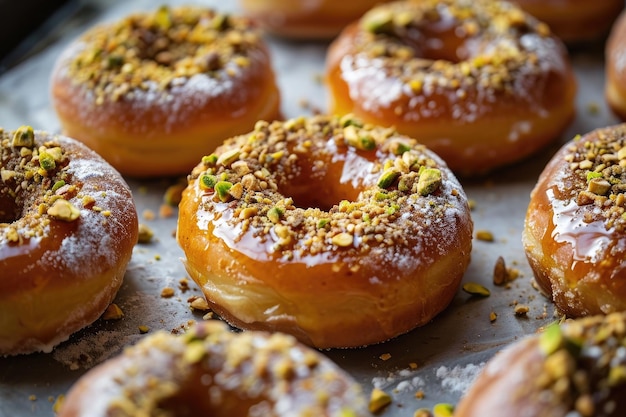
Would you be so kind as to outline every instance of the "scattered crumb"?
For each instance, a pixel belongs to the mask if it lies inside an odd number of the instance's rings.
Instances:
[[[493,311],[491,311],[489,315],[490,322],[492,323],[496,321],[497,319],[497,313]]]
[[[171,207],[177,207],[182,199],[182,194],[187,185],[185,178],[182,178],[179,182],[173,185],[169,186],[166,190],[164,194],[164,200],[165,204]]]
[[[138,238],[138,243],[143,244],[151,242],[152,239],[154,235],[154,233],[152,229],[143,223],[139,223],[139,226],[138,231],[139,229]]]
[[[61,394],[56,398],[56,400],[53,405],[52,408],[55,413],[58,413],[60,410],[62,406],[65,399],[65,395]]]
[[[373,413],[377,413],[381,411],[390,404],[392,400],[390,395],[378,388],[374,388],[371,393],[369,404],[369,411]]]
[[[409,363],[409,367],[411,370],[415,370],[418,369],[418,364],[414,362],[410,362],[412,363]]]
[[[514,308],[514,312],[516,316],[526,316],[530,309],[528,305],[522,304],[516,304]]]
[[[147,209],[145,210],[144,210],[142,215],[144,219],[150,221],[155,219],[156,217],[156,216],[153,210]]]
[[[494,238],[493,233],[487,230],[479,230],[477,231],[476,232],[476,239],[483,241],[489,242],[493,242]]]
[[[593,101],[587,103],[587,107],[588,113],[592,115],[596,115],[600,113],[600,106],[597,102]]]
[[[506,288],[510,288],[510,283],[515,280],[522,275],[520,270],[517,268],[508,268],[503,257],[499,256],[494,266],[493,281],[494,285],[499,286],[504,286],[505,284]]]
[[[476,207],[476,201],[473,199],[469,199],[468,201],[468,205],[469,209],[473,211]]]
[[[379,360],[380,359],[384,361],[388,361],[387,360],[391,359],[391,354],[389,353],[384,353],[379,356]]]
[[[138,329],[141,334],[145,334],[149,332],[150,329],[149,326],[144,325],[140,325],[139,327],[138,325]]]
[[[415,398],[420,400],[425,398],[425,394],[423,390],[419,390],[415,392]]]
[[[159,217],[162,218],[170,218],[174,216],[175,215],[175,211],[172,207],[172,206],[165,204],[164,204],[160,206],[159,211]]]
[[[192,309],[202,311],[208,311],[210,308],[205,298],[201,297],[193,297],[188,300]]]
[[[124,317],[124,313],[118,305],[114,303],[111,303],[107,308],[101,317],[104,320],[118,320]]]
[[[161,256],[158,254],[157,253],[154,257],[154,258],[156,261],[160,261],[161,260]]]
[[[425,408],[421,408],[417,410],[416,410],[413,416],[414,417],[433,417],[433,416],[430,410]]]
[[[202,317],[204,321],[205,320],[211,320],[215,318],[215,314],[211,311],[212,312],[209,312]]]
[[[175,291],[174,288],[168,287],[164,287],[161,292],[161,294],[160,294],[162,298],[170,298],[174,296],[175,295]]]
[[[29,396],[29,401],[36,401],[37,399],[36,395],[32,394],[30,395]]]
[[[189,281],[187,278],[183,278],[179,280],[179,288],[183,293],[189,290],[190,289],[189,285]]]

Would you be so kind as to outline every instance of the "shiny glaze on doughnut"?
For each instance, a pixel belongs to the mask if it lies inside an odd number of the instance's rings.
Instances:
[[[253,133],[228,140],[215,154],[226,155],[238,149],[246,157],[235,162],[258,172],[268,168],[267,189],[245,189],[241,197],[220,201],[215,191],[205,189],[200,185],[206,172],[227,176],[235,184],[243,183],[235,173],[237,169],[202,163],[194,170],[180,205],[177,238],[186,256],[185,265],[190,275],[202,288],[211,307],[237,327],[278,330],[293,334],[306,343],[319,347],[349,347],[381,342],[425,323],[446,307],[453,297],[469,260],[472,225],[465,196],[459,183],[438,157],[411,139],[387,129],[371,127],[357,131],[377,137],[375,148],[367,151],[347,145],[339,118],[320,116],[311,120],[299,119],[274,124],[260,123]],[[407,155],[441,172],[441,182],[436,191],[422,195],[412,192],[399,192],[394,185],[382,190],[378,185],[385,164],[398,164],[401,157],[391,151],[393,141],[402,141],[411,149]],[[275,165],[257,166],[257,155],[273,155],[278,149],[285,151]],[[280,220],[274,223],[269,220],[269,211],[275,207],[284,207]],[[416,178],[417,173],[407,173],[399,178]],[[243,210],[253,210],[249,217]]]
[[[608,104],[615,115],[619,117],[622,121],[626,121],[626,47],[624,47],[626,36],[626,12],[622,12],[615,23],[605,46],[605,54],[606,58],[605,71],[605,95]]]
[[[416,138],[442,157],[454,171],[463,175],[481,174],[529,155],[557,137],[569,123],[574,113],[575,79],[565,48],[559,40],[550,34],[547,27],[508,3],[488,1],[429,1],[394,2],[374,8],[359,21],[346,29],[331,45],[327,58],[327,81],[331,94],[331,111],[336,114],[353,113],[369,122],[385,126],[394,126],[402,133]],[[389,23],[381,23],[381,19],[391,19]],[[407,21],[411,23],[398,23],[399,18]]]
[[[617,377],[625,365],[623,340],[626,335],[626,317],[623,312],[571,320],[542,329],[541,333],[528,336],[507,347],[490,360],[470,388],[464,395],[454,413],[454,417],[494,417],[498,416],[517,417],[571,417],[575,416],[612,417],[623,416],[626,412],[626,384],[623,378]]]
[[[347,374],[322,354],[296,342],[294,338],[283,334],[255,332],[234,333],[222,322],[210,321],[196,324],[180,337],[162,331],[147,337],[123,353],[91,370],[73,386],[59,413],[59,417],[150,416],[164,415],[181,416],[196,416],[341,417],[362,417],[370,415],[361,387]]]
[[[0,355],[49,351],[57,344],[67,339],[69,335],[95,321],[111,302],[120,286],[137,237],[137,215],[129,188],[119,174],[95,153],[76,141],[63,137],[34,131],[34,149],[61,147],[64,153],[55,171],[50,171],[42,177],[35,174],[32,180],[27,179],[33,172],[26,158],[21,158],[16,150],[0,163],[2,173],[17,171],[16,175],[1,182],[0,198],[3,207],[12,206],[13,215],[7,216],[4,212],[0,226],[0,270],[9,272],[0,277]],[[58,219],[51,214],[50,210],[59,196],[73,206],[81,213],[76,220]],[[18,187],[17,198],[5,192],[15,181],[18,177],[21,184],[27,184],[28,188]],[[14,132],[5,132],[0,137],[4,151],[11,148],[9,136]],[[61,180],[65,182],[65,186],[51,192],[54,183]],[[14,167],[21,159],[26,162],[24,172]]]
[[[571,44],[600,40],[601,36],[606,36],[616,18],[624,7],[624,2],[620,0],[604,0],[600,1],[578,0],[512,0],[522,8],[542,22],[546,23],[555,34],[566,43]]]
[[[582,203],[580,194],[588,189],[588,181],[583,170],[570,168],[571,154],[584,155],[586,142],[613,143],[618,147],[624,144],[624,125],[599,130],[567,144],[557,153],[546,167],[532,193],[527,213],[523,238],[527,255],[540,288],[551,296],[559,309],[570,316],[576,316],[626,310],[626,233],[619,212],[623,211],[623,194],[620,198],[621,191],[614,194],[607,200],[612,206],[601,202],[603,197],[598,197],[595,202]],[[617,218],[610,224],[605,211],[605,207],[611,207]]]
[[[66,47],[55,63],[51,79],[52,100],[65,134],[84,142],[125,175],[147,177],[187,174],[197,162],[197,154],[210,151],[219,145],[224,138],[250,130],[258,119],[272,120],[280,116],[280,97],[270,59],[270,53],[258,30],[247,19],[218,13],[212,9],[196,7],[162,8],[149,13],[136,13],[119,20],[92,28]],[[144,39],[169,39],[159,54],[153,51],[154,45]],[[173,62],[163,62],[159,57],[171,52]],[[173,22],[170,28],[159,27],[168,18]],[[118,65],[106,64],[120,61]]]
[[[245,14],[258,23],[267,31],[280,36],[297,39],[329,39],[337,35],[344,27],[358,18],[369,9],[386,0],[364,0],[339,2],[332,0],[239,0]]]

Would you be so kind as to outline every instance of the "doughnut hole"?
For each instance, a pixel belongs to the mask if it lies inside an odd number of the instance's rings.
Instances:
[[[18,219],[20,215],[21,210],[17,203],[15,199],[6,193],[5,190],[2,190],[0,196],[0,223],[11,223]]]

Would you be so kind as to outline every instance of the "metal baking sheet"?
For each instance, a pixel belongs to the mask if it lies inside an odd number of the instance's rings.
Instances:
[[[472,213],[476,231],[485,230],[494,234],[492,242],[475,239],[471,263],[463,282],[478,282],[491,290],[491,297],[476,298],[460,290],[447,310],[427,325],[388,342],[360,349],[322,351],[354,376],[368,393],[375,386],[391,394],[393,401],[380,416],[412,416],[417,408],[430,408],[439,402],[456,403],[487,360],[504,346],[554,320],[554,306],[532,286],[532,274],[525,259],[520,239],[529,194],[541,170],[560,144],[558,142],[528,160],[500,171],[486,178],[461,181],[467,193],[476,205]],[[151,332],[161,329],[177,331],[193,320],[202,320],[204,313],[192,311],[188,299],[202,294],[191,281],[188,290],[181,287],[180,280],[188,277],[180,260],[183,255],[175,242],[176,210],[169,214],[161,212],[165,191],[177,178],[145,181],[130,180],[141,221],[155,231],[154,242],[136,245],[122,288],[115,301],[126,314],[120,321],[99,321],[73,336],[49,354],[35,354],[0,359],[0,417],[53,416],[53,403],[86,371],[142,338],[139,326],[148,326]],[[24,124],[59,133],[59,125],[49,99],[49,75],[55,58],[68,42],[95,23],[115,19],[133,11],[152,10],[156,5],[149,0],[81,1],[81,7],[43,41],[46,47],[0,76],[0,126],[10,130]],[[268,37],[282,96],[282,111],[286,117],[304,116],[326,108],[327,96],[322,80],[327,43],[294,42]],[[602,42],[571,51],[579,85],[577,117],[561,139],[561,143],[577,134],[616,123],[604,102],[603,46]],[[505,288],[492,285],[494,265],[499,257],[521,274]],[[236,13],[239,6],[233,1],[207,0],[201,4]],[[527,315],[516,315],[513,307],[518,304],[528,305]],[[174,289],[174,297],[164,298],[160,293],[166,286]],[[498,314],[495,321],[489,320],[492,312]],[[181,2],[167,1],[161,3],[176,4]]]

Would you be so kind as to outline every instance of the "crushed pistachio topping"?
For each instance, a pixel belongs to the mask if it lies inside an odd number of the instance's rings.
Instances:
[[[226,204],[235,211],[228,221],[229,229],[252,234],[263,241],[273,243],[274,252],[286,257],[313,255],[339,249],[364,253],[374,247],[405,245],[411,237],[407,230],[413,216],[433,216],[432,221],[438,221],[446,210],[455,207],[467,207],[465,195],[449,183],[449,170],[434,159],[432,154],[414,140],[399,134],[392,129],[369,126],[352,117],[315,116],[310,118],[297,118],[282,122],[258,122],[253,132],[229,139],[213,154],[203,158],[190,177],[190,183],[205,200],[203,210],[216,212],[224,209],[219,204]],[[342,194],[334,191],[336,180],[328,167],[352,155],[370,163],[369,172],[359,174],[353,180],[360,183],[353,191],[359,196],[327,202],[324,196]],[[345,135],[372,138],[374,147],[347,139]]]
[[[589,206],[590,209],[584,219],[588,223],[599,220],[604,222],[607,230],[612,228],[622,232],[626,230],[626,126],[616,126],[615,127],[597,130],[577,140],[571,142],[565,155],[565,160],[573,177],[572,194],[565,197],[574,199],[579,206]]]
[[[417,95],[428,94],[436,90],[446,90],[460,98],[466,97],[468,91],[482,88],[497,92],[509,93],[515,90],[515,82],[518,73],[537,73],[544,70],[538,62],[537,53],[519,41],[522,35],[535,35],[543,39],[551,34],[548,27],[525,13],[517,6],[511,3],[488,0],[423,0],[418,1],[394,2],[377,6],[364,15],[360,21],[362,33],[354,39],[354,47],[357,53],[372,59],[382,60],[389,77],[401,80],[408,90]],[[440,27],[449,27],[451,32],[450,38],[456,39],[461,44],[430,50],[428,44],[419,40],[431,36],[431,31],[441,31]],[[443,49],[453,50],[454,56],[444,56]],[[481,47],[469,46],[472,42],[480,43]]]
[[[599,415],[613,415],[603,413],[615,404],[615,395],[621,395],[626,379],[626,313],[613,313],[606,316],[599,316],[567,321],[563,324],[555,323],[547,327],[539,337],[538,344],[546,358],[543,364],[543,373],[540,378],[530,382],[532,390],[538,388],[537,394],[544,401],[557,402],[565,405],[578,416],[589,417]]]
[[[225,14],[209,8],[189,7],[171,7],[163,6],[154,12],[133,14],[115,23],[98,26],[84,34],[80,40],[85,46],[73,56],[69,69],[69,75],[73,81],[95,91],[96,103],[100,104],[107,100],[116,101],[123,97],[131,97],[134,90],[166,90],[197,74],[202,74],[219,79],[231,76],[251,65],[250,55],[260,48],[261,38],[246,19]]]
[[[244,397],[248,405],[262,401],[268,414],[276,415],[285,413],[284,404],[289,404],[288,414],[305,416],[321,415],[338,415],[355,417],[368,415],[366,400],[359,385],[333,363],[315,351],[299,344],[296,339],[288,335],[253,332],[234,333],[222,321],[210,320],[195,324],[189,328],[185,334],[178,336],[162,331],[152,334],[124,352],[127,359],[117,370],[123,377],[119,394],[109,402],[107,413],[116,416],[154,415],[163,411],[163,404],[187,401],[189,393],[188,386],[202,386],[211,393],[202,404],[193,409],[201,415],[212,415],[214,410],[233,410],[233,404]],[[154,366],[153,356],[147,352],[157,353],[169,363],[165,371]],[[283,409],[273,408],[279,401]]]
[[[12,132],[0,129],[0,243],[20,244],[29,239],[44,236],[51,221],[74,222],[80,217],[81,204],[73,202],[80,192],[82,184],[74,182],[72,177],[67,171],[69,156],[53,136],[36,132],[29,126],[23,126]]]

